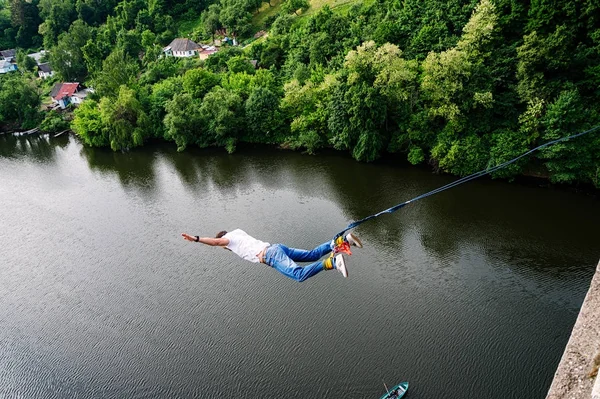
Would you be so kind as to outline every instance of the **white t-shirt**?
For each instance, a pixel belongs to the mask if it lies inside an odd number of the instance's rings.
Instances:
[[[257,255],[264,249],[270,245],[269,243],[258,240],[249,235],[244,231],[240,229],[236,229],[224,235],[223,238],[228,238],[229,243],[226,247],[239,256],[244,259],[258,264],[260,261]]]

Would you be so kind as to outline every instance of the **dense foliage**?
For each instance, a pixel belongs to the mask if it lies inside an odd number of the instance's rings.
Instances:
[[[161,138],[175,143],[180,151],[190,146],[221,146],[232,152],[240,142],[277,144],[313,153],[326,146],[350,152],[357,160],[372,161],[386,154],[396,154],[414,164],[427,163],[437,170],[462,176],[504,162],[541,143],[582,131],[600,123],[600,2],[583,0],[517,2],[509,0],[381,0],[354,4],[340,13],[327,6],[307,17],[301,14],[310,6],[307,1],[284,0],[267,38],[245,47],[223,47],[204,62],[196,58],[181,60],[161,57],[162,47],[178,36],[180,22],[199,21],[190,33],[194,39],[210,42],[216,34],[233,36],[240,41],[250,38],[259,27],[252,25],[252,16],[264,3],[259,0],[219,0],[212,3],[188,0],[0,0],[0,42],[4,47],[37,48],[43,43],[61,79],[83,81],[97,89],[95,97],[76,109],[72,127],[86,144],[122,150],[140,146],[147,138]],[[555,182],[600,184],[600,132],[548,148],[496,173],[500,178],[529,173],[548,177]],[[1,120],[25,121],[8,99],[0,111]],[[25,78],[18,80],[25,101],[35,102]]]

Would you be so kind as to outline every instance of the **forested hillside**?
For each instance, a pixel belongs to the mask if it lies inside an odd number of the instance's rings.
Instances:
[[[462,176],[506,161],[542,143],[582,131],[600,123],[600,3],[596,0],[533,1],[495,0],[375,0],[333,10],[327,6],[306,16],[307,0],[284,0],[275,16],[264,19],[266,26],[252,25],[253,16],[266,2],[251,0],[185,1],[179,0],[0,0],[0,47],[20,49],[20,55],[43,48],[49,51],[49,59],[60,81],[78,81],[94,88],[96,93],[75,110],[71,126],[86,144],[127,151],[154,137],[172,142],[182,151],[191,146],[221,146],[232,152],[240,142],[276,144],[313,153],[327,147],[350,152],[359,161],[372,161],[389,152],[414,164],[427,163],[434,169]],[[496,174],[501,177],[530,174],[549,178],[552,182],[592,184],[600,188],[600,132],[547,148]],[[59,125],[65,115],[37,113],[45,89],[26,69],[0,77],[0,122],[8,126]],[[215,38],[234,37],[241,46],[223,46],[207,59],[164,57],[162,48],[182,34],[198,42],[210,44]],[[268,30],[267,37],[252,41],[258,29]]]

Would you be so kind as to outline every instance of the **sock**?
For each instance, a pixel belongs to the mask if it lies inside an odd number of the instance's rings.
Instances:
[[[334,265],[334,258],[335,257],[331,256],[329,257],[323,261],[323,266],[324,270],[331,270],[335,268]]]

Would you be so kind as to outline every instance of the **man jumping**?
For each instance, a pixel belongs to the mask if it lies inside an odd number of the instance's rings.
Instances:
[[[311,250],[290,248],[282,244],[272,244],[255,239],[239,228],[230,232],[224,231],[219,232],[215,238],[194,236],[185,233],[181,233],[185,240],[202,243],[207,245],[224,247],[246,260],[256,263],[263,263],[275,268],[281,273],[299,282],[305,281],[323,270],[337,269],[345,277],[349,276],[342,252],[341,254],[336,252],[345,245],[350,245],[362,248],[362,243],[358,237],[352,233],[348,233],[345,237],[338,237],[335,241],[326,242]],[[299,266],[294,262],[315,262],[303,267]],[[325,255],[332,253],[329,257],[322,261],[318,260]]]

